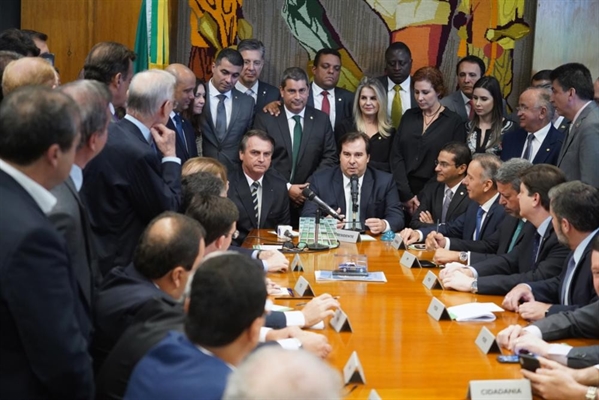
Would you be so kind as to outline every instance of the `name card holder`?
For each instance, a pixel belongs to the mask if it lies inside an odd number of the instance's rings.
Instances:
[[[391,244],[394,249],[398,250],[403,249],[401,250],[406,250],[406,247],[400,234],[395,234],[395,236]]]
[[[309,282],[302,276],[300,276],[294,288],[294,291],[301,297],[314,297],[315,295],[313,290]]]
[[[372,389],[370,392],[367,400],[382,400],[382,399],[376,391],[375,389]]]
[[[360,242],[360,232],[349,230],[341,229],[337,229],[336,232],[337,239],[339,242],[350,243],[355,243]]]
[[[444,304],[439,300],[435,297],[433,297],[429,306],[427,310],[428,315],[435,319],[436,321],[443,320],[452,320]]]
[[[412,254],[405,250],[400,260],[400,265],[409,268],[417,267],[421,267],[419,262],[417,258]]]
[[[339,308],[335,312],[334,316],[330,319],[330,324],[336,332],[346,331],[353,332],[349,319],[346,313]]]
[[[300,254],[295,254],[291,264],[291,270],[294,272],[304,272],[303,264],[299,255]]]
[[[438,278],[433,272],[429,270],[425,276],[425,277],[422,282],[422,283],[426,288],[430,290],[435,289],[444,289],[443,286]]]
[[[515,379],[511,380],[484,380],[470,381],[468,391],[467,398],[473,400],[532,400],[531,384],[529,380],[525,379]]]
[[[346,385],[350,383],[360,383],[365,384],[366,382],[364,372],[356,351],[354,351],[348,360],[343,369],[344,382]]]
[[[497,342],[495,337],[488,328],[484,327],[483,326],[477,337],[475,343],[480,350],[486,354],[493,353],[497,353],[502,354],[501,349]]]

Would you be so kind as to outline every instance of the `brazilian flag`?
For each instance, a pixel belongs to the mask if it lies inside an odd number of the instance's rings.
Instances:
[[[142,0],[136,35],[135,50],[137,55],[134,65],[134,71],[135,73],[152,68],[164,69],[169,63],[169,37],[168,10],[169,0]]]

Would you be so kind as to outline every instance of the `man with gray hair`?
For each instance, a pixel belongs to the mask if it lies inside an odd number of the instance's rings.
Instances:
[[[5,68],[1,77],[2,81],[2,91],[4,96],[8,95],[9,93],[22,86],[33,85],[43,85],[52,88],[58,87],[58,76],[53,66],[43,59],[38,57],[26,57],[10,62]]]
[[[521,129],[516,130],[506,133],[503,137],[501,159],[505,161],[516,157],[520,157],[530,161],[534,164],[542,163],[556,165],[558,156],[563,142],[563,134],[554,127],[552,123],[554,108],[550,100],[551,91],[542,87],[529,87],[520,95],[518,108],[518,117]]]
[[[92,228],[97,238],[99,266],[101,273],[106,274],[113,266],[129,264],[141,233],[149,222],[163,211],[179,211],[181,199],[181,161],[176,155],[175,132],[165,126],[173,107],[175,78],[167,72],[159,70],[148,70],[135,75],[129,88],[127,103],[127,114],[124,119],[109,126],[107,143],[103,152],[90,163],[84,172],[84,183],[81,193],[89,209]]]
[[[315,398],[332,399],[330,400],[341,399],[342,382],[339,373],[317,357],[305,351],[292,351],[273,346],[268,346],[254,352],[229,376],[227,385],[222,400],[237,400],[246,399],[250,400],[279,399],[296,400]]]
[[[183,119],[181,113],[189,108],[190,104],[193,108],[193,102],[195,98],[194,90],[196,86],[196,77],[193,71],[183,64],[173,63],[168,66],[165,70],[170,73],[176,78],[175,95],[176,106],[171,112],[166,126],[177,133],[176,142],[176,151],[183,164],[190,158],[198,156],[197,148],[195,144],[196,135],[194,129],[188,120]]]
[[[107,130],[110,119],[110,111],[108,106],[111,96],[107,88],[99,82],[88,80],[78,80],[62,86],[59,90],[73,98],[79,107],[81,118],[81,138],[69,176],[63,183],[53,188],[50,192],[57,198],[57,203],[48,215],[57,230],[65,237],[73,271],[80,289],[79,292],[82,298],[82,303],[87,304],[87,309],[91,310],[93,295],[99,281],[100,275],[97,267],[92,239],[92,234],[87,211],[79,195],[79,191],[83,183],[83,170],[89,161],[102,151],[107,140]]]

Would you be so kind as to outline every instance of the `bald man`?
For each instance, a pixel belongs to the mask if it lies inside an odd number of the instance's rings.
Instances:
[[[58,86],[58,76],[53,66],[44,59],[36,57],[26,57],[11,62],[7,65],[2,76],[2,91],[4,96],[13,91],[18,87],[30,85],[42,85],[54,88]]]
[[[182,64],[171,64],[165,69],[176,78],[175,96],[176,106],[170,114],[167,127],[177,132],[176,143],[176,153],[183,163],[189,159],[198,156],[197,148],[195,142],[195,131],[189,121],[183,119],[181,113],[192,105],[195,97],[194,93],[196,77],[192,70]]]

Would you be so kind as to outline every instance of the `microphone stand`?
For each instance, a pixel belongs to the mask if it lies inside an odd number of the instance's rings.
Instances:
[[[320,223],[321,212],[319,208],[316,210],[315,227],[314,244],[310,244],[306,247],[310,250],[323,250],[328,249],[328,246],[323,245],[319,243],[319,239]]]

